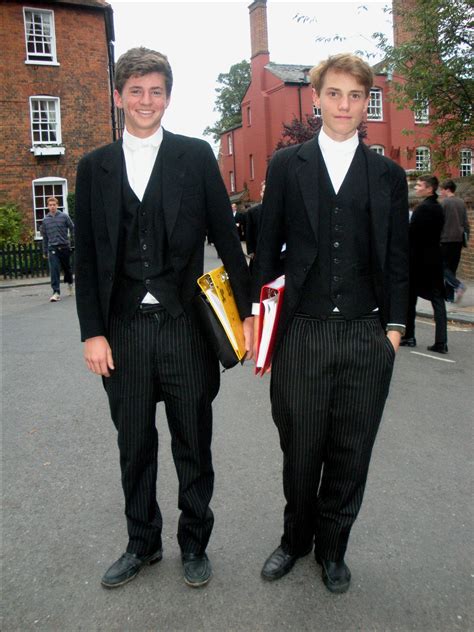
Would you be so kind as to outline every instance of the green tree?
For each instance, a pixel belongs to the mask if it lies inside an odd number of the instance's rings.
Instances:
[[[219,85],[216,89],[217,97],[215,103],[214,111],[219,112],[221,118],[212,126],[207,126],[203,133],[206,135],[212,135],[215,141],[218,141],[222,132],[238,125],[242,122],[241,111],[241,102],[250,83],[251,78],[249,61],[244,60],[239,63],[232,65],[228,73],[220,73],[216,81]]]
[[[67,196],[68,213],[72,220],[74,221],[75,217],[75,192],[69,192]]]
[[[451,163],[459,163],[459,146],[473,140],[474,134],[473,110],[474,106],[473,55],[473,12],[471,0],[414,0],[410,2],[395,2],[395,7],[407,40],[396,47],[389,44],[386,36],[381,33],[373,34],[384,57],[384,67],[393,78],[391,86],[391,97],[400,109],[409,108],[415,111],[428,104],[430,128],[428,141],[431,147],[433,167],[440,171]]]
[[[0,206],[0,248],[2,248],[9,244],[14,245],[30,241],[32,237],[32,232],[25,223],[23,214],[15,204],[7,204]]]

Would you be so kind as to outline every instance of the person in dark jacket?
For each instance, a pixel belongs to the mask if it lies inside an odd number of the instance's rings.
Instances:
[[[259,229],[262,206],[262,202],[265,189],[265,181],[263,181],[261,185],[260,198],[261,196],[261,202],[249,208],[246,214],[246,225],[245,230],[247,253],[250,259],[249,269],[252,270],[255,256],[259,233]]]
[[[286,501],[281,542],[266,560],[260,574],[266,580],[277,580],[290,572],[297,560],[313,551],[325,586],[333,594],[348,591],[352,575],[344,559],[351,531],[361,507],[373,448],[389,388],[396,354],[405,326],[408,295],[408,195],[405,171],[393,161],[370,150],[358,137],[357,129],[366,114],[374,78],[370,65],[354,55],[340,54],[329,58],[310,71],[314,105],[321,108],[323,126],[314,138],[302,144],[284,148],[273,154],[267,174],[258,242],[252,277],[252,298],[257,304],[262,286],[278,276],[282,246],[286,243],[285,286],[272,359],[270,395],[273,419],[278,430],[283,457],[283,488]],[[258,315],[254,322],[257,334],[260,324]]]
[[[417,298],[421,297],[431,301],[433,307],[435,322],[435,343],[426,349],[443,354],[448,353],[447,338],[447,322],[445,302],[442,252],[440,244],[440,238],[444,223],[443,209],[437,200],[438,179],[434,176],[428,175],[419,177],[415,185],[415,195],[423,200],[414,210],[410,221],[409,232],[410,278],[409,305],[407,319],[406,333],[400,342],[401,346],[416,347],[415,328],[416,306]]]
[[[124,112],[125,124],[123,139],[96,150],[80,160],[76,184],[76,266],[77,306],[86,363],[90,371],[102,377],[117,433],[129,540],[126,551],[103,575],[102,586],[116,588],[135,578],[142,567],[162,560],[162,515],[157,502],[157,473],[158,437],[155,418],[157,401],[163,400],[169,425],[172,451],[179,480],[178,504],[181,511],[177,532],[186,584],[194,587],[206,584],[211,576],[211,566],[206,551],[214,520],[210,505],[214,481],[211,451],[212,427],[212,403],[219,389],[219,361],[202,336],[192,302],[199,289],[196,282],[203,272],[205,234],[211,229],[216,248],[226,268],[243,325],[247,349],[251,350],[253,329],[249,292],[250,278],[225,189],[213,151],[207,143],[163,130],[161,121],[170,100],[173,78],[167,56],[140,46],[123,54],[116,63],[114,102]]]
[[[470,231],[470,227],[467,215],[467,210],[463,200],[455,195],[456,185],[453,180],[447,180],[440,185],[441,204],[444,214],[444,225],[441,237],[441,247],[444,265],[446,300],[449,302],[459,302],[464,294],[466,287],[456,276],[464,240],[468,240]]]

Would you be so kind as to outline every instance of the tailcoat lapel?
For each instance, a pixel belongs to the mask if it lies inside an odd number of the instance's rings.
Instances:
[[[162,156],[162,196],[164,217],[168,239],[171,240],[172,233],[176,222],[180,205],[185,179],[185,166],[182,158],[184,151],[179,142],[173,134],[164,130],[164,134],[160,152]]]
[[[123,165],[122,140],[112,144],[106,148],[101,164],[101,171],[99,175],[104,212],[106,217],[106,223],[114,259],[117,255],[119,235],[119,231],[121,216],[121,194]]]
[[[297,177],[310,224],[317,240],[318,236],[318,214],[319,210],[318,181],[319,164],[318,143],[318,136],[316,135],[313,139],[303,144],[297,154],[299,161],[296,168]]]
[[[372,226],[373,239],[378,262],[381,269],[384,269],[388,239],[388,233],[391,208],[389,169],[383,160],[372,150],[362,143],[361,144],[367,160],[369,189],[370,211]]]

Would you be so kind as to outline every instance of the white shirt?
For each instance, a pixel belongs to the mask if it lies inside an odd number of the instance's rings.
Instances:
[[[127,175],[130,186],[140,201],[142,201],[157,155],[163,139],[163,130],[161,125],[154,134],[144,139],[131,135],[126,128],[123,134],[123,149],[125,160]]]
[[[335,192],[337,194],[349,169],[355,153],[359,144],[358,132],[356,131],[354,136],[344,141],[338,142],[331,139],[321,128],[318,138],[319,146]]]
[[[125,128],[123,135],[123,151],[125,160],[127,176],[130,186],[140,201],[142,201],[160,147],[163,139],[163,130],[161,125],[154,134],[144,139],[134,136]],[[148,291],[141,303],[154,304],[160,302]]]

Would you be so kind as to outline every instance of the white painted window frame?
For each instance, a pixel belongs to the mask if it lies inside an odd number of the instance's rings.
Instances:
[[[468,148],[462,148],[460,154],[460,177],[464,177],[472,175],[473,171],[473,153],[472,149]]]
[[[384,146],[377,144],[372,144],[374,145],[370,145],[369,148],[374,151],[380,155],[385,155],[385,150]]]
[[[68,214],[67,199],[68,191],[67,180],[64,178],[52,176],[50,177],[45,177],[32,180],[32,196],[34,216],[33,221],[33,227],[35,235],[35,239],[42,239],[42,236],[40,232],[40,226],[44,217],[48,213],[47,208],[46,199],[52,195],[59,195],[54,191],[54,187],[61,186],[62,192],[61,196],[64,203],[58,205],[60,211],[61,210]],[[36,187],[43,187],[42,198],[43,196],[43,206],[37,206],[36,199],[38,197],[36,194]],[[46,193],[44,188],[48,186],[53,186],[53,191]],[[41,216],[37,215],[41,212]]]
[[[56,41],[55,30],[54,11],[45,9],[41,9],[33,7],[23,7],[25,38],[25,43],[26,55],[25,64],[44,65],[59,65],[57,60]],[[49,54],[52,58],[49,60],[35,58],[35,53],[31,53],[28,49],[28,40],[29,36],[28,29],[28,18],[27,14],[31,12],[32,15],[42,15],[41,19],[49,18],[50,38],[49,43],[51,50]]]
[[[369,103],[367,109],[367,120],[372,122],[375,121],[383,121],[383,94],[382,89],[378,88],[373,88],[370,90]]]
[[[415,124],[429,124],[429,104],[428,99],[419,96],[415,100],[414,107],[414,120]]]
[[[431,170],[431,152],[428,146],[418,146],[415,151],[415,159],[416,163],[415,167],[417,172],[421,172],[426,173]]]

